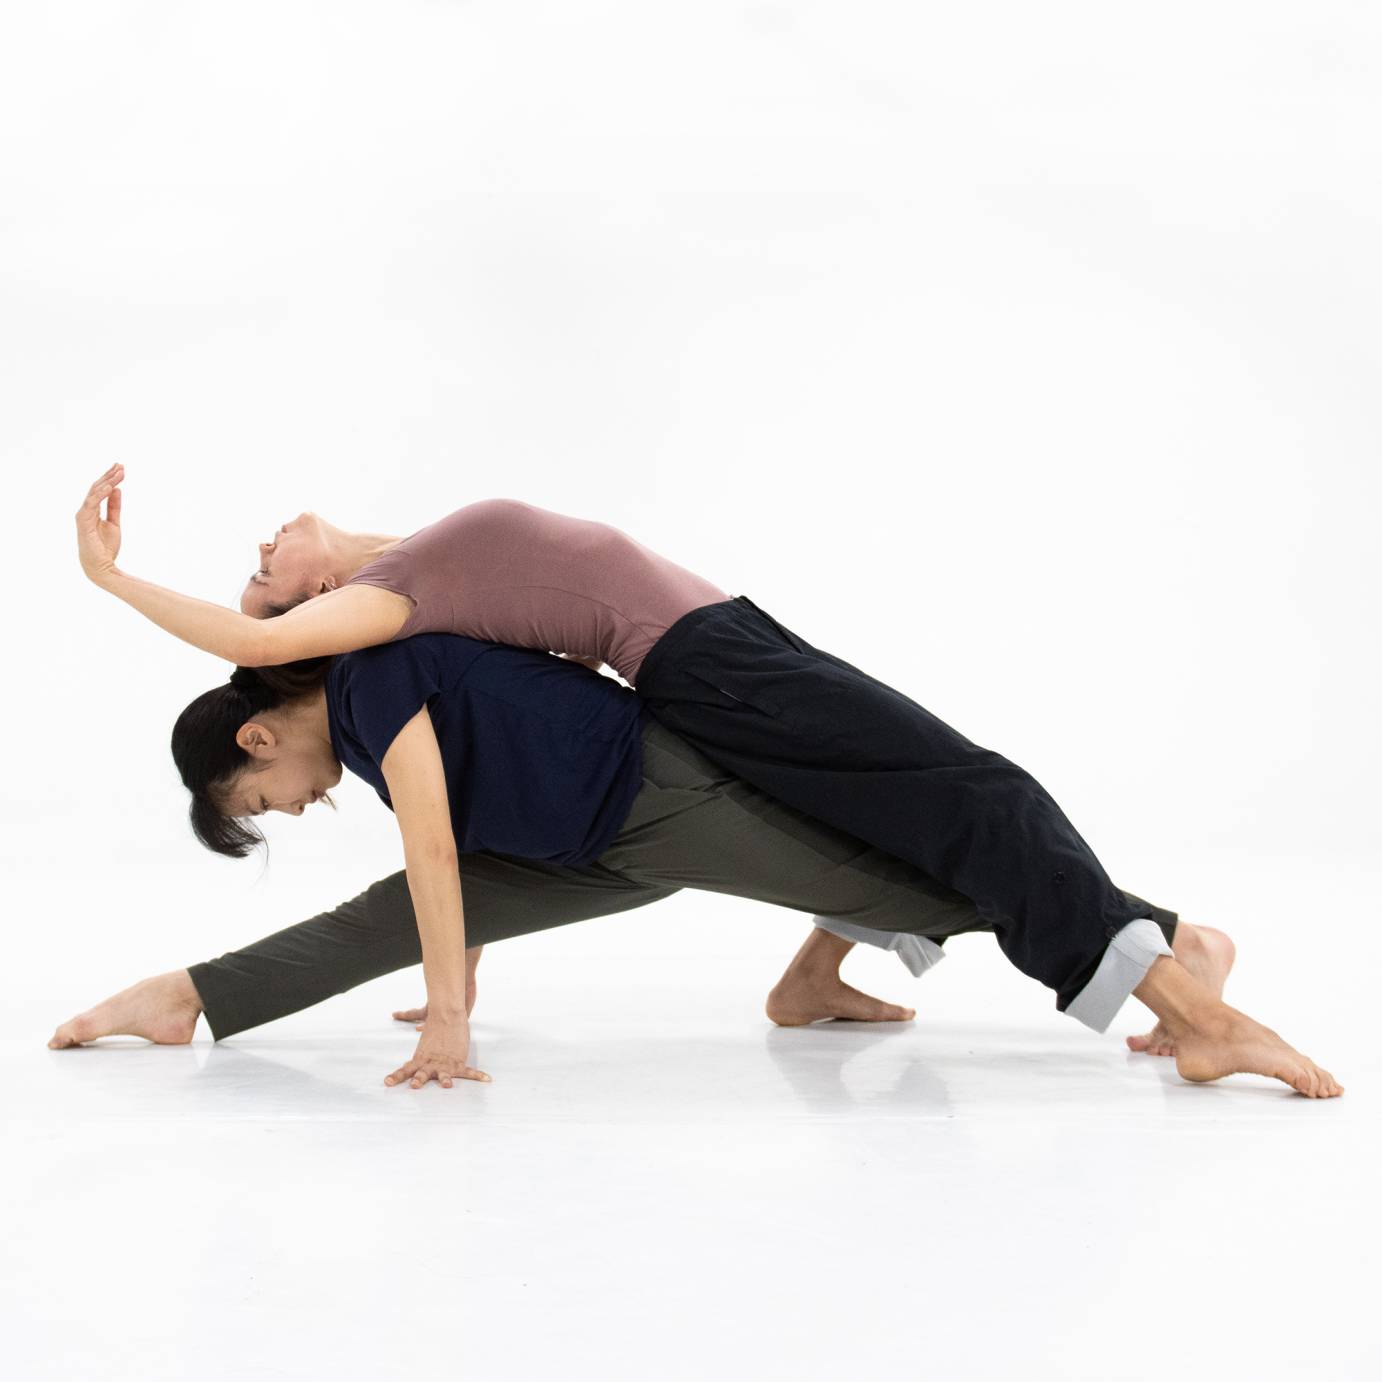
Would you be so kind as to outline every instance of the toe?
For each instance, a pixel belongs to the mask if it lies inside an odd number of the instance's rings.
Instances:
[[[861,1020],[881,1022],[892,1021],[905,1021],[913,1019],[915,1015],[914,1010],[876,1000],[861,1005],[853,1016]]]

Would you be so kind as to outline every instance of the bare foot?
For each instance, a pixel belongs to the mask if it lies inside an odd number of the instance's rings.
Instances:
[[[1172,947],[1176,960],[1218,997],[1222,995],[1227,978],[1235,960],[1236,950],[1233,942],[1227,934],[1214,928],[1181,922],[1177,926]],[[1158,1021],[1151,1031],[1143,1035],[1126,1037],[1126,1043],[1132,1051],[1161,1056],[1177,1055],[1175,1041],[1164,1024]]]
[[[1253,1073],[1279,1079],[1303,1095],[1313,1098],[1337,1097],[1344,1091],[1332,1075],[1286,1043],[1278,1034],[1226,1005],[1220,1005],[1222,1012],[1215,1021],[1193,1030],[1181,1031],[1176,1040],[1176,1061],[1178,1073],[1185,1079],[1198,1082],[1213,1080],[1232,1073]]]
[[[837,973],[816,973],[790,967],[769,995],[765,1007],[766,1015],[778,1026],[800,1026],[824,1019],[872,1022],[907,1021],[915,1018],[915,1010],[886,1002],[866,994],[844,983]]]
[[[766,1014],[776,1025],[787,1026],[805,1025],[823,1019],[832,1019],[871,1022],[908,1021],[915,1018],[915,1010],[888,1003],[851,987],[835,975],[812,982],[801,976],[796,982],[788,975],[771,991],[765,1006]]]
[[[51,1049],[65,1049],[109,1035],[131,1035],[141,1037],[157,1044],[186,1044],[191,1042],[201,1008],[201,1002],[186,970],[178,970],[137,983],[58,1027],[48,1044]]]
[[[853,988],[840,980],[839,967],[855,944],[821,928],[813,928],[764,1004],[767,1016],[778,1026],[799,1026],[825,1019],[877,1022],[913,1020],[915,1010],[884,1002]]]

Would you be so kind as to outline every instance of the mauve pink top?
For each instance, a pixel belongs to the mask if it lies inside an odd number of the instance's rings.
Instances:
[[[515,500],[493,499],[471,504],[410,536],[367,565],[348,582],[372,585],[409,597],[416,605],[394,640],[424,632],[451,632],[492,642],[598,658],[633,684],[645,655],[668,628],[690,610],[729,598],[724,592],[689,571],[661,557],[613,527],[553,513]]]

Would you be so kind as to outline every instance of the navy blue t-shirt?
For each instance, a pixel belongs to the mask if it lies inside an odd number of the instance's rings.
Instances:
[[[325,684],[331,743],[342,765],[368,782],[392,810],[380,764],[398,733],[426,703],[441,752],[455,838],[459,852],[489,851],[564,865],[586,865],[604,852],[624,822],[641,785],[641,704],[634,693],[583,666],[551,656],[445,633],[427,633],[335,657]]]

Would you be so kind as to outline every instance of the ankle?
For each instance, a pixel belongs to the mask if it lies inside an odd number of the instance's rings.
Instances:
[[[156,978],[166,999],[180,1010],[186,1010],[199,1017],[203,1012],[204,1007],[188,970],[182,969],[169,972]]]
[[[800,983],[814,986],[838,980],[840,964],[839,960],[824,954],[794,957],[784,972],[780,983]]]
[[[1213,992],[1193,976],[1177,959],[1163,955],[1157,957],[1133,993],[1152,1011],[1167,1030],[1173,1034],[1203,1033],[1224,1027],[1231,1012]]]
[[[838,970],[855,944],[821,927],[815,926],[788,966],[787,974],[814,982],[826,981],[838,977]]]

